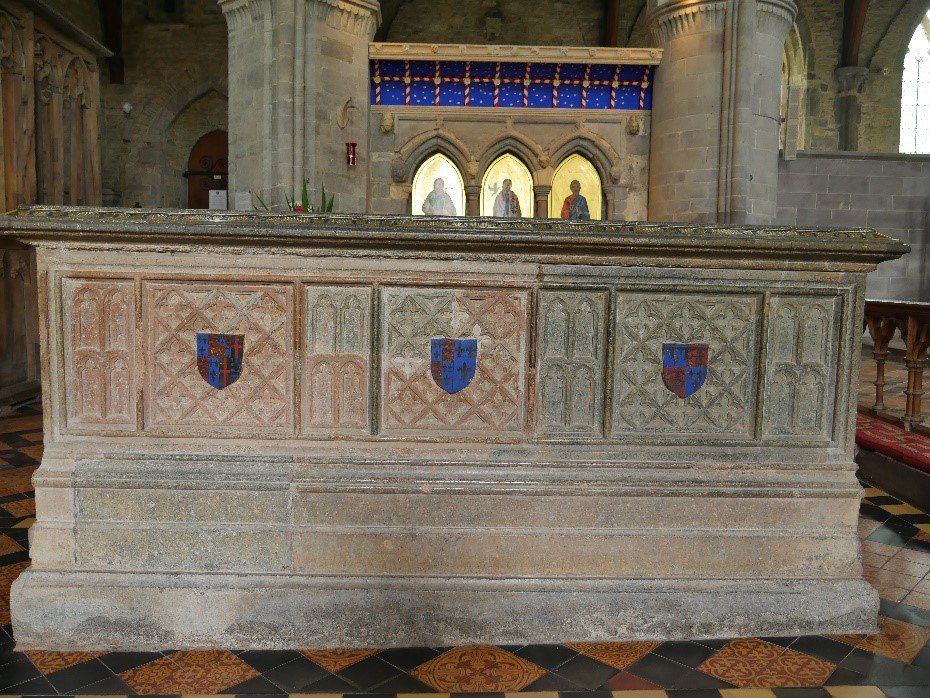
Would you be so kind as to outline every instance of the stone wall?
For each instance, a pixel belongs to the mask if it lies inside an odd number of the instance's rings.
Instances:
[[[227,130],[227,27],[214,0],[191,0],[185,3],[182,21],[153,17],[146,3],[135,0],[124,7],[125,83],[105,84],[103,92],[104,112],[103,152],[104,185],[109,203],[127,206],[186,206],[186,181],[182,176],[190,150],[201,136],[216,129]],[[129,114],[123,109],[129,104]]]
[[[906,242],[912,247],[912,252],[900,259],[883,263],[868,276],[867,293],[868,298],[930,301],[930,277],[927,272],[930,261],[930,156],[876,155],[837,153],[799,153],[797,160],[779,163],[778,223],[788,225],[833,226],[868,226]]]

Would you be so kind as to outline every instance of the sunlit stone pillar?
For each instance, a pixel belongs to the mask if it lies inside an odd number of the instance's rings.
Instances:
[[[797,10],[793,0],[649,0],[648,22],[655,41],[665,52],[656,76],[653,98],[649,193],[649,219],[686,222],[771,223],[776,212],[779,106],[783,44]]]
[[[257,193],[271,208],[282,208],[286,195],[299,197],[304,179],[309,181],[312,202],[319,203],[321,186],[335,195],[335,211],[364,212],[367,204],[368,138],[368,45],[381,19],[378,0],[219,0],[227,21],[229,36],[229,138],[230,190]],[[356,166],[346,165],[346,142],[358,143]]]

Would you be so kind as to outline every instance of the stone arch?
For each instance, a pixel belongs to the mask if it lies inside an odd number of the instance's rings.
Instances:
[[[592,133],[571,135],[550,147],[551,165],[555,167],[570,155],[577,153],[587,158],[594,165],[606,191],[608,183],[619,179],[620,156],[606,139]]]
[[[534,184],[538,184],[538,171],[548,166],[541,163],[546,161],[542,147],[524,135],[516,132],[510,132],[506,136],[494,140],[484,148],[479,163],[479,168],[482,175],[492,163],[502,156],[509,153],[521,161],[527,166],[533,176]]]
[[[208,133],[218,130],[226,131],[228,102],[227,96],[214,88],[210,88],[183,107],[181,111],[174,116],[165,133],[165,183],[162,201],[163,205],[174,207],[185,207],[187,198],[187,181],[182,177],[191,150],[201,137]]]
[[[797,151],[806,148],[807,128],[807,84],[808,66],[812,64],[812,54],[815,49],[810,38],[809,28],[799,12],[792,24],[785,41],[783,56],[784,69],[783,74],[781,100],[781,116],[782,120],[780,138],[783,156],[787,160],[795,159]]]
[[[413,175],[426,159],[438,153],[448,157],[461,173],[466,185],[473,184],[480,173],[477,161],[466,144],[453,134],[445,129],[437,128],[418,135],[412,138],[397,151],[391,165],[392,180],[397,183],[412,184]]]
[[[930,8],[930,0],[907,0],[901,7],[883,30],[870,55],[866,58],[860,58],[860,65],[866,65],[871,69],[880,71],[885,68],[899,68],[903,63],[903,59],[908,49],[908,45],[915,31]]]
[[[124,177],[124,189],[121,195],[122,205],[131,206],[137,201],[144,205],[160,206],[166,194],[165,172],[167,166],[166,135],[170,127],[191,104],[211,91],[226,96],[226,86],[200,68],[190,67],[180,71],[168,90],[161,93],[138,111],[136,133],[144,135],[133,143],[126,161]],[[175,196],[177,187],[173,187],[171,197]],[[222,129],[228,130],[228,118]]]

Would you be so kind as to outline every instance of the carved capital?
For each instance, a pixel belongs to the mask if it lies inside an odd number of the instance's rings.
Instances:
[[[381,20],[380,3],[376,0],[306,0],[308,8],[315,8],[317,19],[336,29],[364,38],[369,42],[373,37]]]
[[[227,22],[228,31],[232,32],[250,24],[269,18],[271,14],[271,0],[218,0]]]
[[[849,66],[847,67],[840,67],[836,69],[835,76],[837,83],[839,96],[851,96],[860,94],[864,86],[869,71],[867,67]]]
[[[726,0],[702,0],[698,2],[691,0],[673,0],[651,10],[647,18],[647,25],[655,42],[660,45],[664,45],[681,35],[722,28],[726,17]]]
[[[757,29],[760,33],[764,33],[784,39],[797,14],[797,7],[794,0],[757,0]]]

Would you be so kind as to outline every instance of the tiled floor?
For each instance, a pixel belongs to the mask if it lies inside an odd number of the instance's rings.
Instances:
[[[35,518],[30,476],[42,454],[41,414],[29,406],[0,421],[0,693],[15,695],[250,694],[319,693],[336,694],[492,694],[502,698],[509,692],[545,692],[539,698],[557,698],[557,692],[627,698],[827,698],[930,698],[930,517],[871,487],[865,490],[859,521],[867,576],[882,596],[879,635],[869,636],[716,639],[686,642],[579,643],[516,647],[485,646],[370,650],[209,651],[84,653],[14,652],[8,605],[9,584],[28,564],[26,532]]]

